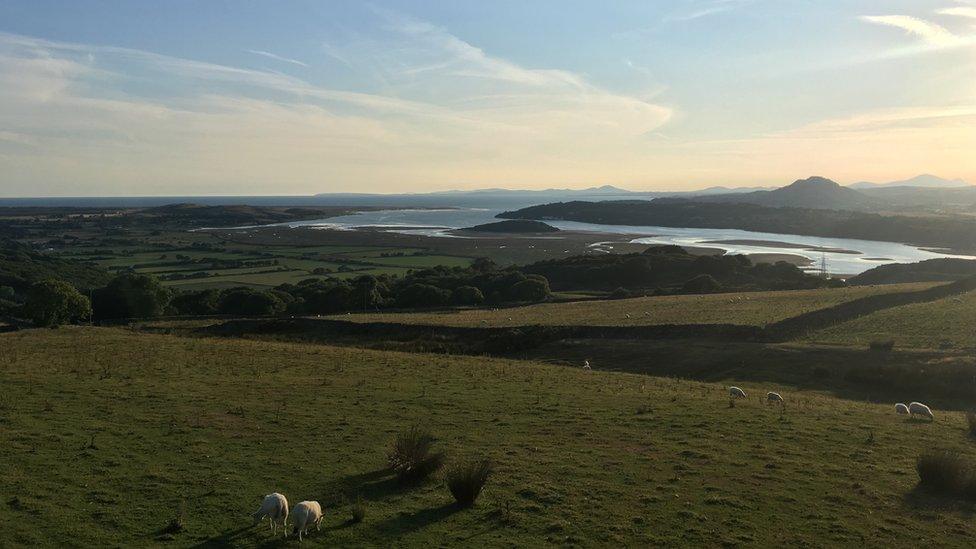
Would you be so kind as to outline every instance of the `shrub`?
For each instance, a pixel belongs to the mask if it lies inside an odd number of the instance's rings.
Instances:
[[[392,447],[388,455],[388,461],[391,468],[401,482],[419,482],[426,479],[443,466],[444,456],[443,452],[431,452],[431,447],[435,439],[429,432],[418,426],[414,426],[407,430],[399,433],[395,436]]]
[[[948,450],[932,450],[921,454],[917,460],[916,467],[920,480],[920,485],[939,493],[951,495],[972,497],[976,496],[976,482],[972,465],[961,455],[957,452]]]
[[[485,459],[455,465],[447,474],[447,484],[450,491],[459,506],[464,507],[471,507],[480,494],[486,482],[492,471],[491,462]]]
[[[353,524],[357,524],[363,522],[366,514],[366,507],[364,502],[360,496],[352,505],[350,509],[351,517],[349,522]]]

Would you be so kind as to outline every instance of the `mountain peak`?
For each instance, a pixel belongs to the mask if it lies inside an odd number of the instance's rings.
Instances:
[[[832,189],[841,187],[837,182],[821,176],[811,176],[810,178],[798,180],[783,189],[793,188],[798,189],[802,188],[811,189],[817,188],[826,189]]]

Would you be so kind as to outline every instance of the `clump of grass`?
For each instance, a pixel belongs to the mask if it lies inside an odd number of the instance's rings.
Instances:
[[[185,501],[181,500],[177,509],[177,513],[168,523],[163,529],[161,533],[168,534],[176,534],[185,531]]]
[[[976,476],[974,472],[973,465],[957,452],[949,450],[933,450],[921,454],[917,460],[916,467],[920,480],[920,485],[941,494],[972,498],[976,498]]]
[[[482,459],[454,465],[447,475],[447,484],[451,493],[460,507],[471,507],[479,496],[492,471],[490,460]]]
[[[966,418],[968,426],[970,436],[976,437],[976,410],[970,410],[966,412]]]
[[[363,500],[360,496],[351,506],[350,509],[351,517],[349,521],[350,524],[357,524],[364,521],[366,513],[366,507]]]
[[[444,454],[440,452],[432,452],[431,448],[435,439],[431,433],[418,426],[414,426],[409,429],[397,434],[394,439],[392,447],[388,455],[388,461],[391,468],[401,482],[421,482],[437,471],[444,465]]]

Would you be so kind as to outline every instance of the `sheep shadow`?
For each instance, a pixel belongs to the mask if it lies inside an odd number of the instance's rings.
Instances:
[[[383,468],[367,472],[354,474],[327,484],[321,492],[325,494],[319,501],[326,507],[337,507],[359,498],[369,501],[379,501],[403,491],[410,489],[411,485],[400,482],[389,468]]]
[[[440,506],[426,509],[412,513],[402,514],[375,524],[376,530],[386,536],[401,536],[416,531],[447,518],[462,510],[452,502]]]
[[[244,538],[245,533],[255,528],[255,526],[248,525],[235,529],[226,531],[218,536],[211,538],[190,546],[193,549],[228,547],[236,545],[237,542]]]
[[[948,513],[957,513],[969,519],[976,515],[976,503],[957,497],[937,493],[920,485],[916,485],[912,490],[905,494],[903,501],[905,506],[914,511],[923,512],[927,511],[939,514]]]

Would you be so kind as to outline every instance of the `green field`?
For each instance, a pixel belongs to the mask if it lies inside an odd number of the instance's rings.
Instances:
[[[422,269],[440,265],[451,267],[466,267],[473,258],[431,253],[421,248],[394,248],[379,246],[255,246],[244,244],[234,244],[222,249],[140,248],[130,246],[86,248],[69,248],[61,253],[61,257],[94,263],[107,269],[116,270],[137,266],[136,272],[162,276],[173,273],[207,272],[211,277],[179,280],[163,280],[163,284],[175,288],[193,290],[216,287],[250,286],[255,287],[271,287],[286,283],[296,283],[307,278],[333,277],[343,279],[364,275],[405,275],[410,269]],[[277,265],[222,268],[212,260],[258,261],[277,260]],[[313,271],[320,268],[332,271],[324,275],[314,275]],[[279,266],[289,270],[280,272],[267,272]],[[187,258],[180,261],[177,255]]]
[[[532,325],[574,325],[629,326],[672,324],[717,324],[762,325],[866,296],[904,291],[920,290],[934,285],[930,283],[907,284],[810,290],[698,295],[663,296],[604,301],[585,301],[558,303],[550,303],[503,309],[481,309],[428,313],[389,313],[342,315],[336,318],[364,322],[386,322],[475,327],[479,326],[500,327]]]
[[[265,528],[250,528],[249,516],[264,494],[278,489],[294,501],[317,498],[325,506],[325,524],[303,546],[513,547],[552,544],[586,546],[971,546],[976,532],[972,506],[918,492],[914,458],[923,449],[948,446],[976,459],[961,413],[938,412],[934,424],[896,417],[889,405],[864,404],[778,387],[743,384],[751,396],[730,409],[724,386],[487,358],[421,355],[259,341],[190,339],[103,328],[72,328],[0,334],[0,492],[0,546],[154,546],[166,539],[169,546],[251,546],[271,540]],[[390,436],[415,422],[430,428],[450,457],[489,455],[496,467],[483,496],[472,510],[457,511],[439,476],[423,486],[401,487],[383,468]],[[368,513],[363,524],[347,525],[349,497],[364,499]],[[757,396],[776,387],[788,399],[784,410],[760,403]],[[182,507],[186,530],[172,535],[163,531]]]
[[[804,339],[816,343],[864,346],[873,341],[893,340],[898,347],[934,349],[959,348],[976,348],[976,291],[966,294],[930,302],[891,308],[836,325],[809,335]]]

